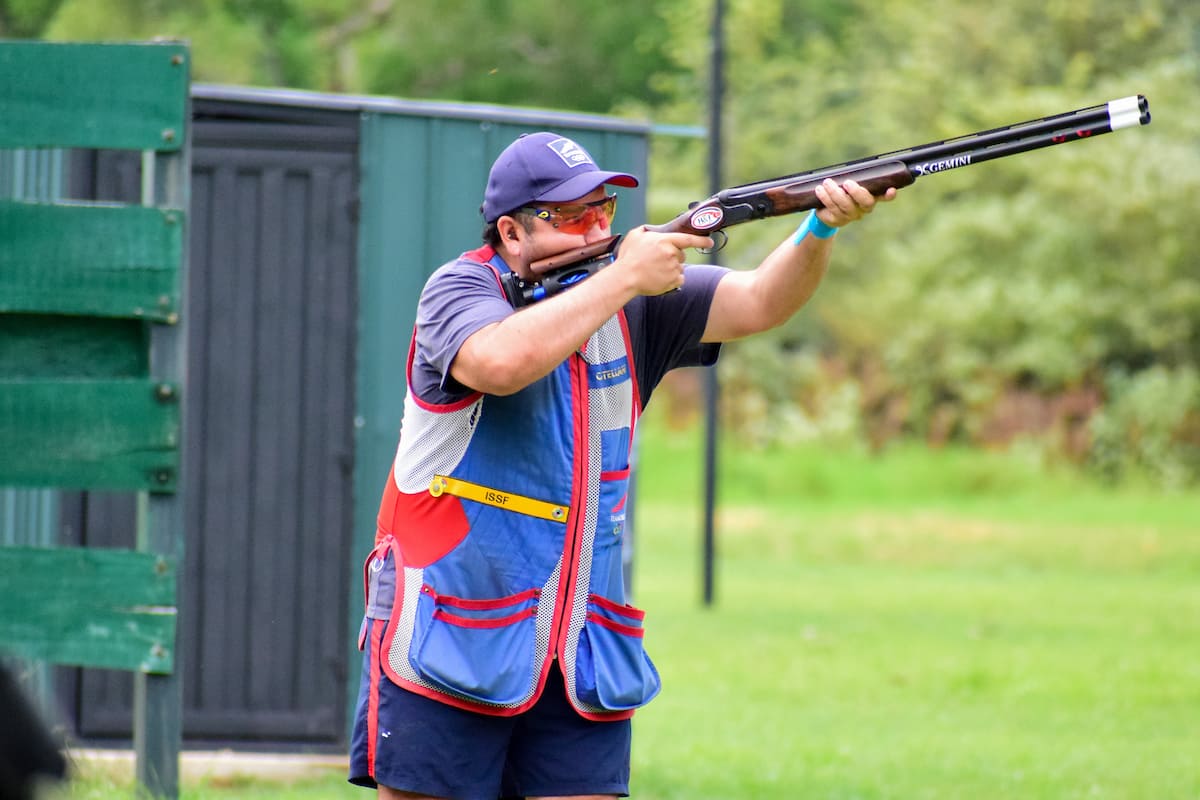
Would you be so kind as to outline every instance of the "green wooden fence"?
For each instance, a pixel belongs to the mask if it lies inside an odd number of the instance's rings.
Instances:
[[[179,566],[183,556],[182,435],[186,333],[182,315],[189,178],[189,51],[185,44],[60,44],[0,40],[0,148],[71,148],[140,150],[143,198],[140,205],[0,200],[0,486],[138,491],[137,550],[0,546],[0,649],[14,655],[64,664],[135,671],[134,739],[138,781],[155,796],[177,797],[181,730],[181,689],[175,661]]]

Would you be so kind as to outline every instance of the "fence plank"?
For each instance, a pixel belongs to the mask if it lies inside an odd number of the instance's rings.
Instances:
[[[180,210],[114,205],[61,205],[0,201],[0,295],[0,311],[78,314],[170,321],[177,319],[179,300],[179,266],[182,252],[184,212]]]
[[[173,563],[183,555],[183,495],[174,493],[179,479],[186,327],[179,318],[186,253],[182,231],[189,202],[190,162],[189,52],[183,43],[113,45],[0,41],[0,148],[124,149],[142,151],[141,206],[7,203],[0,207],[0,355],[0,384],[0,485],[139,490],[138,552],[0,550],[0,643],[10,642],[21,655],[60,663],[136,670],[134,742],[139,785],[149,795],[177,798],[183,695],[178,674],[172,674],[178,610]],[[87,334],[96,333],[121,352],[91,361],[100,351]],[[118,327],[84,317],[134,323]],[[170,382],[145,379],[143,369]],[[67,323],[60,330],[48,321],[54,317]]]
[[[49,379],[143,378],[148,376],[148,325],[136,320],[50,315],[0,313],[0,374],[4,380]]]
[[[0,547],[0,646],[19,656],[72,665],[166,673],[173,671],[176,616],[176,566],[167,559],[154,554],[115,549]]]
[[[42,487],[148,490],[158,492],[174,491],[177,483],[180,418],[177,386],[148,380],[105,380],[83,381],[30,380],[26,381],[0,381],[0,485]]]
[[[52,43],[27,41],[6,41],[0,51],[0,148],[63,147],[146,150],[178,150],[183,142],[186,119],[188,72],[188,50],[183,43],[121,44]]]

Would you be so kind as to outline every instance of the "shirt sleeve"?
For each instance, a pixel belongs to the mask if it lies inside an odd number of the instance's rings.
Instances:
[[[710,366],[717,361],[720,351],[720,343],[702,344],[700,340],[706,327],[710,308],[717,285],[731,270],[713,265],[690,265],[686,268],[684,286],[678,291],[654,297],[637,298],[625,307],[633,346],[635,366],[643,409],[648,402],[651,394],[668,370],[679,367]]]
[[[489,267],[460,259],[437,270],[426,283],[417,307],[416,349],[411,383],[415,395],[427,403],[446,404],[462,399],[474,391],[456,381],[449,372],[461,346],[475,332],[514,313]],[[712,365],[719,356],[720,344],[700,344],[717,284],[730,271],[716,265],[688,265],[682,290],[658,296],[636,298],[625,307],[643,408],[666,372],[677,367]]]
[[[483,265],[461,260],[439,268],[426,283],[418,303],[416,319],[416,351],[413,367],[413,391],[424,401],[434,403],[449,403],[467,396],[472,390],[455,381],[450,373],[455,358],[466,339],[486,326],[504,319],[515,312],[504,296],[491,269]]]

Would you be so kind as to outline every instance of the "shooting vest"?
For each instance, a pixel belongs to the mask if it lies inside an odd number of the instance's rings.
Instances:
[[[622,559],[630,447],[639,410],[627,323],[622,311],[607,321],[580,349],[542,379],[511,396],[473,394],[449,405],[432,405],[415,396],[411,386],[416,334],[410,346],[402,435],[381,506],[376,564],[389,560],[396,566],[396,595],[382,656],[385,672],[400,686],[458,707],[501,716],[519,713],[537,702],[554,658],[562,669],[570,702],[586,719],[624,719],[657,694],[661,682],[642,645],[642,612],[624,603]],[[463,257],[492,269],[498,279],[507,266],[487,247]]]

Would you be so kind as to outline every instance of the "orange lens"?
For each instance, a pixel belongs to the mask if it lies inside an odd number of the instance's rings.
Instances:
[[[603,229],[608,229],[614,217],[617,199],[616,195],[609,195],[601,200],[590,203],[563,205],[550,208],[535,208],[538,216],[551,222],[557,230],[570,234],[584,234],[597,224]]]

